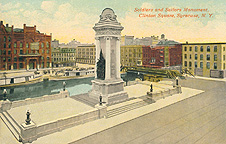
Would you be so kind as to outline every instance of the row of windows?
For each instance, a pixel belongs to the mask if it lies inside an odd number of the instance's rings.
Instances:
[[[23,47],[23,43],[21,42],[20,41],[19,47],[22,48]],[[46,45],[47,48],[51,47],[50,46],[49,42],[47,42]],[[30,44],[28,43],[26,43],[26,48],[29,48],[30,46]],[[14,43],[14,48],[18,47],[17,46],[17,42]],[[8,48],[11,48],[11,43],[8,43]],[[44,43],[41,43],[41,48],[44,48]],[[4,48],[6,48],[6,43],[4,43]]]
[[[26,50],[26,53],[24,53],[22,49],[21,48],[18,54],[25,54],[29,54],[29,50]],[[6,50],[0,50],[0,55],[3,55],[1,54],[6,55]],[[13,54],[17,54],[17,50],[15,48],[13,52],[15,53]],[[8,55],[12,54],[11,53],[11,50],[8,50]],[[49,50],[46,50],[47,55],[48,53],[49,55]],[[42,49],[42,53],[46,52],[43,50]],[[35,51],[35,53],[40,53],[37,51]]]
[[[206,60],[210,60],[210,54],[207,54],[206,56]],[[199,59],[202,60],[203,60],[203,54],[200,54],[200,55]],[[217,56],[215,53],[214,57],[214,61],[217,61]],[[198,55],[196,53],[194,58],[195,58],[196,61],[198,59]],[[187,54],[184,54],[184,59],[187,59]],[[192,59],[192,55],[190,53],[189,58]],[[225,54],[224,56],[224,61],[225,59]]]
[[[187,63],[187,61],[184,61],[184,66],[187,67],[187,66],[192,67],[192,62]],[[210,62],[207,62],[206,64],[206,68],[209,69],[210,69]],[[198,68],[198,64],[195,60],[194,65],[195,66],[193,67]],[[200,62],[199,68],[203,68],[203,62]],[[214,63],[214,69],[217,69],[217,63]]]
[[[23,57],[14,57],[13,59],[15,63],[17,60],[22,61],[23,61]],[[9,57],[6,59],[5,57],[2,58],[4,63],[5,62],[6,62],[7,59],[9,61],[7,62],[11,62],[11,57]],[[45,59],[50,60],[50,58],[48,57]],[[43,60],[44,60],[44,57],[40,58]]]
[[[204,49],[203,46],[200,46],[200,52],[203,52]],[[207,46],[206,49],[207,52],[210,52],[210,46]],[[198,52],[198,46],[195,46],[195,52]],[[217,52],[217,46],[214,46],[214,52]],[[187,51],[187,47],[184,47],[184,51]],[[189,47],[189,51],[192,51],[192,47]],[[225,52],[225,48],[224,46],[224,50]]]

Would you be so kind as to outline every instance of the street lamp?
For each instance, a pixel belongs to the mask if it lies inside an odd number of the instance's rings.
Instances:
[[[30,117],[31,114],[28,109],[26,115],[27,117],[25,121],[27,126],[28,125],[29,125],[31,120]]]
[[[150,92],[153,92],[153,86],[151,82],[150,88]]]
[[[177,76],[176,78],[176,86],[178,86],[179,82],[177,81],[179,81]]]
[[[5,88],[3,91],[3,99],[5,102],[7,98],[6,94],[7,96],[7,90]]]
[[[5,78],[5,86],[6,84],[6,72],[4,72],[3,75]]]
[[[66,82],[64,80],[63,85],[63,91],[65,91],[66,86]]]
[[[100,94],[99,101],[100,99],[99,103],[101,106],[103,102],[102,101],[102,96]]]

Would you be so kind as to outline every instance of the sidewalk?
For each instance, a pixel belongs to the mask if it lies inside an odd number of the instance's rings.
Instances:
[[[186,99],[201,93],[205,91],[182,87],[182,94],[176,94],[172,96],[159,100],[156,102],[152,104],[133,110],[127,112],[110,118],[106,118],[100,119],[80,125],[64,130],[61,132],[57,132],[40,138],[33,142],[33,144],[47,144],[52,143],[57,144],[68,143],[76,141],[80,139],[82,139],[89,136],[102,131],[113,127],[122,123],[124,123],[131,120],[144,115],[158,110],[162,108],[166,107],[175,103]],[[110,105],[109,110],[111,107]]]
[[[207,77],[195,76],[196,77],[190,76],[186,76],[190,78],[195,78],[207,80],[218,81],[225,81],[226,83],[226,78],[213,78]]]

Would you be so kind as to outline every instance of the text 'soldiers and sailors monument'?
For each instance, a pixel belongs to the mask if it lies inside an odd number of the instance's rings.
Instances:
[[[92,89],[89,93],[89,97],[100,100],[99,99],[99,97],[102,96],[103,101],[107,103],[112,103],[122,101],[127,99],[128,98],[128,94],[124,91],[124,85],[123,87],[124,82],[121,78],[120,71],[120,44],[121,32],[123,28],[120,23],[116,20],[116,16],[114,12],[111,8],[105,8],[101,13],[99,22],[95,24],[93,28],[95,31],[96,49],[96,53],[95,78],[92,82]]]

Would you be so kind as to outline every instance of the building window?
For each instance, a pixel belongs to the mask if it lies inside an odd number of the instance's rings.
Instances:
[[[195,54],[195,60],[197,60],[197,54]]]
[[[11,43],[9,43],[8,46],[8,48],[11,48]]]
[[[15,49],[17,47],[17,43],[15,41],[14,46]]]
[[[196,45],[195,47],[195,52],[197,52],[198,51],[198,47]]]
[[[6,43],[4,43],[4,48],[6,48]]]
[[[20,43],[20,48],[22,48],[23,47],[23,43],[21,41]]]
[[[8,52],[8,55],[12,54],[11,53],[10,49]]]
[[[200,62],[200,68],[203,68],[203,62]]]
[[[20,63],[19,66],[20,69],[23,68],[23,63]]]
[[[214,46],[214,52],[217,52],[217,46]]]
[[[14,62],[18,61],[17,60],[17,57],[14,57]]]
[[[190,55],[190,59],[192,59],[191,53]]]
[[[195,60],[194,66],[195,64],[195,68],[197,68],[197,62]]]
[[[184,66],[187,67],[187,61],[184,61]]]
[[[189,67],[192,67],[192,62],[189,62]]]
[[[16,48],[15,50],[14,48],[14,54],[18,53],[17,52]]]
[[[23,57],[19,57],[19,61],[23,61]]]
[[[4,42],[6,42],[6,37],[4,35]]]
[[[184,51],[187,51],[187,47],[184,47]]]
[[[214,69],[217,69],[217,63],[214,63]]]
[[[3,58],[3,62],[6,62],[6,58],[4,56]]]
[[[203,60],[203,54],[200,54],[200,60]]]
[[[8,58],[8,62],[11,62],[11,58],[9,56]]]
[[[9,35],[8,40],[10,43],[11,41],[11,37]]]
[[[225,55],[223,55],[223,60],[225,60]]]
[[[210,55],[208,53],[206,56],[206,60],[210,60]]]
[[[44,54],[44,49],[42,49],[42,53]]]
[[[207,62],[206,64],[206,68],[209,69],[210,69],[210,62]]]
[[[44,60],[44,57],[42,55],[41,59]]]
[[[29,50],[26,50],[26,54],[29,54]]]
[[[3,55],[6,55],[6,50],[3,50]]]
[[[23,54],[23,50],[21,48],[20,53],[21,54]]]
[[[217,61],[217,55],[214,55],[214,61]]]
[[[26,44],[26,48],[29,48],[29,44],[27,42]]]
[[[210,46],[207,46],[207,52],[210,52]]]
[[[184,58],[187,59],[187,54],[186,55],[185,53]]]
[[[203,52],[203,46],[201,46],[200,49],[201,52]]]
[[[41,43],[41,47],[43,48],[44,47],[44,43]]]
[[[223,69],[225,69],[225,62],[223,65]]]
[[[47,48],[49,48],[49,42],[47,42]]]
[[[13,69],[17,69],[17,63],[14,63],[13,65]]]
[[[225,51],[225,47],[223,47],[223,51]]]
[[[192,51],[192,47],[190,47],[189,50]]]

